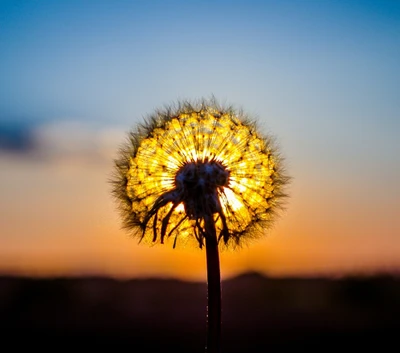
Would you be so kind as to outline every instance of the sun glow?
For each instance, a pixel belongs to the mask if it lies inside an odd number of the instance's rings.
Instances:
[[[233,211],[241,211],[242,208],[244,208],[244,204],[237,198],[234,192],[230,189],[226,187],[224,189],[223,187],[223,192],[226,197],[226,202],[230,207]],[[226,208],[225,206],[225,210],[226,212]]]

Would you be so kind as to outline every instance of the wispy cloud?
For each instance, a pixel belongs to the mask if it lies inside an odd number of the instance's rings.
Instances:
[[[32,127],[28,124],[8,122],[0,122],[0,152],[11,153],[27,153],[35,148],[34,144],[34,140]]]
[[[29,158],[41,162],[86,164],[96,164],[108,162],[113,158],[125,133],[122,129],[99,126],[91,123],[69,120],[67,121],[57,121],[39,125],[25,124],[20,123],[16,124],[1,125],[0,132],[0,154],[6,154],[21,158]]]

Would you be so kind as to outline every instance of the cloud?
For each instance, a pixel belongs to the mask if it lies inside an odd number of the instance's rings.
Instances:
[[[34,149],[35,145],[34,138],[32,134],[33,130],[31,125],[27,124],[12,122],[0,122],[0,152],[11,153],[26,153]]]
[[[0,134],[0,153],[12,155],[44,162],[93,165],[109,162],[114,158],[120,144],[124,139],[125,131],[119,128],[106,126],[101,126],[91,123],[69,120],[67,121],[54,121],[49,123],[37,125],[29,124],[15,124],[1,125]]]

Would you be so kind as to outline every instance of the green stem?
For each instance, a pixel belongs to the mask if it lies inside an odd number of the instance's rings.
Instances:
[[[220,266],[218,244],[213,216],[210,216],[205,218],[205,226],[206,234],[205,238],[206,248],[207,272],[207,287],[208,295],[207,318],[207,334],[206,353],[220,353],[221,327],[221,285]]]

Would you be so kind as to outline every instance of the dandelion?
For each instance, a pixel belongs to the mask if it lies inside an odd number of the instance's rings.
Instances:
[[[126,145],[121,149],[119,159],[115,160],[116,172],[113,182],[113,192],[118,200],[124,227],[142,242],[153,244],[171,243],[173,247],[193,244],[199,248],[206,247],[208,293],[207,352],[220,352],[221,312],[221,294],[219,248],[242,245],[248,240],[262,236],[272,223],[286,196],[284,189],[289,180],[282,167],[282,160],[270,136],[265,136],[258,132],[256,124],[241,111],[237,111],[232,107],[221,107],[214,99],[195,102],[179,102],[176,107],[168,107],[158,110],[130,133]]]

